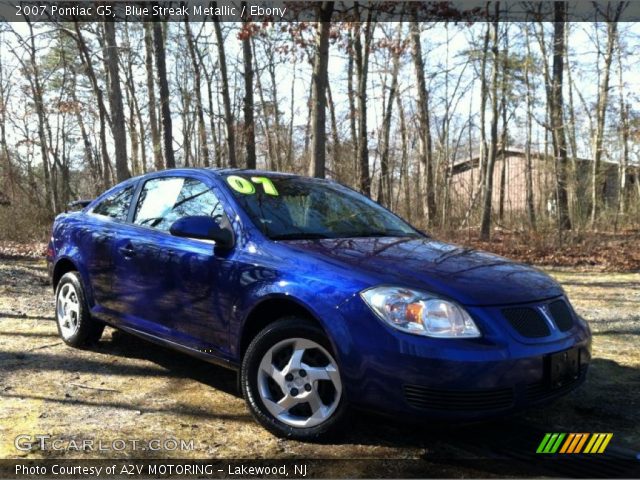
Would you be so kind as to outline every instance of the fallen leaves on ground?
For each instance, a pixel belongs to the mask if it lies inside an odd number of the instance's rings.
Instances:
[[[0,259],[39,258],[43,258],[46,253],[46,243],[42,242],[33,242],[23,243],[7,241],[0,241]]]
[[[480,241],[477,234],[469,235],[465,232],[458,232],[439,237],[458,244],[494,253],[515,260],[531,264],[556,267],[566,267],[605,272],[640,272],[640,234],[636,232],[613,233],[597,232],[568,235],[560,240],[556,234],[508,232],[496,231],[490,241]]]

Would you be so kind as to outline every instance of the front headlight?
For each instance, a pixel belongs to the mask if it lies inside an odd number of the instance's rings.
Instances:
[[[482,335],[469,315],[461,306],[428,293],[401,287],[380,286],[361,291],[360,295],[368,306],[374,311],[378,317],[391,326],[404,332],[438,338],[476,338]]]

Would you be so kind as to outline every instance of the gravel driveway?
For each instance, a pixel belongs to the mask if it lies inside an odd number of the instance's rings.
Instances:
[[[0,258],[0,458],[226,458],[293,458],[430,459],[434,454],[451,461],[438,462],[439,472],[474,473],[456,463],[458,459],[510,454],[519,439],[530,437],[528,442],[538,442],[538,431],[614,432],[612,448],[640,449],[640,347],[640,274],[589,273],[566,270],[549,272],[563,283],[578,312],[590,321],[594,334],[594,360],[587,384],[549,407],[488,424],[452,428],[406,425],[363,414],[355,415],[351,431],[337,444],[313,445],[278,439],[255,424],[235,388],[235,374],[107,328],[100,344],[90,351],[70,349],[59,340],[53,320],[53,298],[43,261]],[[93,440],[93,445],[80,450],[42,451],[36,443],[27,453],[16,449],[13,440],[18,434],[48,434],[66,444]],[[158,441],[164,449],[133,449],[130,443],[123,449],[96,450],[97,442],[112,448],[114,440],[137,440],[148,447],[150,441]],[[358,475],[362,472],[340,471],[340,475]],[[487,432],[494,432],[487,451]]]

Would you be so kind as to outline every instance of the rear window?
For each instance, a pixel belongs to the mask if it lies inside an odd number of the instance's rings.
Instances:
[[[120,221],[126,221],[133,196],[134,190],[134,186],[132,185],[116,192],[110,195],[99,203],[92,211],[94,214]]]
[[[178,219],[189,216],[211,216],[220,223],[225,216],[222,204],[211,188],[197,179],[181,177],[162,177],[147,181],[142,190],[136,208],[134,224],[145,226],[168,232],[172,224]]]

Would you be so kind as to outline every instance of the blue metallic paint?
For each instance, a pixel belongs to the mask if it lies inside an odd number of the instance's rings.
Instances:
[[[322,326],[334,348],[350,403],[393,413],[429,414],[408,405],[401,392],[407,383],[454,390],[514,387],[517,396],[512,410],[526,405],[521,389],[543,378],[545,355],[579,346],[585,365],[590,357],[590,330],[579,318],[572,329],[543,339],[522,338],[501,318],[499,306],[535,304],[564,295],[562,288],[542,271],[490,254],[441,243],[431,239],[383,238],[332,239],[309,241],[270,241],[254,226],[216,171],[199,169],[167,170],[130,180],[105,193],[80,212],[59,215],[54,223],[49,261],[54,266],[64,259],[70,260],[80,272],[87,289],[92,314],[113,325],[212,361],[235,367],[241,362],[241,341],[245,323],[252,311],[268,299],[286,299],[307,310]],[[146,227],[110,220],[91,214],[92,208],[109,193],[132,184],[137,187],[128,219],[130,223],[138,194],[146,179],[167,176],[185,176],[199,179],[211,187],[222,201],[235,235],[236,247],[224,252],[205,241],[177,237]],[[463,304],[482,332],[482,338],[465,340],[435,339],[398,332],[380,321],[357,294],[363,289],[382,284],[400,285],[428,291]],[[487,412],[455,412],[455,417],[474,418]]]

